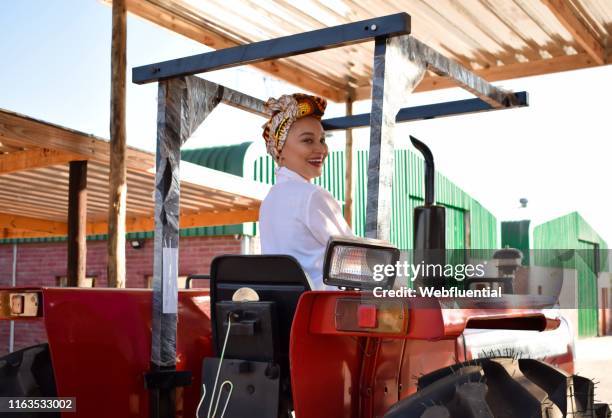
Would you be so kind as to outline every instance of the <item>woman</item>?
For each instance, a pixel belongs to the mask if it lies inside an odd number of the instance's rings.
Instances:
[[[286,254],[295,257],[306,271],[312,290],[332,289],[324,284],[322,279],[324,255],[328,238],[333,235],[353,236],[352,231],[343,218],[340,206],[330,193],[317,185],[312,184],[311,180],[321,175],[328,149],[320,120],[326,108],[326,101],[321,98],[304,94],[282,95],[279,99],[269,99],[266,105],[272,116],[264,126],[263,136],[266,142],[267,151],[274,159],[278,166],[276,170],[276,182],[263,202],[260,209],[260,222],[262,253],[267,254]]]

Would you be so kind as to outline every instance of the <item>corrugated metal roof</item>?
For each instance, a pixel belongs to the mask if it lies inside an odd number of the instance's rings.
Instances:
[[[612,5],[611,0],[435,0],[399,0],[389,1],[335,0],[331,2],[312,1],[300,2],[299,6],[284,0],[236,1],[206,0],[139,0],[126,3],[129,11],[155,23],[216,49],[245,44],[406,11],[411,17],[411,33],[417,38],[452,59],[475,71],[482,77],[491,81],[604,65],[611,63]],[[370,96],[371,85],[373,42],[253,64],[258,68],[302,88],[338,101],[345,101],[349,89],[354,89],[354,99],[364,99]],[[416,89],[423,90],[454,86],[442,77],[428,74]],[[113,0],[101,0],[109,4]]]
[[[247,151],[252,142],[244,142],[237,145],[181,150],[181,160],[187,161],[213,169],[239,176],[244,176],[244,158]]]
[[[0,136],[2,140],[0,179],[0,238],[10,239],[62,237],[69,230],[67,225],[69,178],[69,162],[87,160],[87,235],[104,234],[108,231],[109,145],[108,141],[90,135],[13,112],[0,109]],[[258,206],[268,192],[268,186],[245,179],[242,175],[242,162],[247,144],[227,150],[209,151],[208,163],[197,165],[185,160],[181,166],[181,191],[180,212],[182,227],[220,225],[257,219]],[[130,232],[153,230],[155,172],[155,154],[128,147],[126,154],[127,197],[126,202],[126,229]],[[223,170],[216,170],[206,165],[220,166]]]
[[[238,176],[243,177],[244,159],[247,150],[252,142],[244,142],[244,143],[231,146],[226,146],[196,149],[188,149],[180,152],[183,160],[208,168]],[[180,236],[184,237],[201,236],[217,236],[243,234],[245,229],[242,224],[211,226],[180,229]],[[36,243],[65,242],[67,238],[63,236],[48,237],[6,238],[0,240],[0,244],[21,243]],[[144,239],[153,237],[153,231],[149,232],[133,232],[126,235],[127,239]],[[108,239],[106,234],[88,235],[87,240],[91,241]],[[99,183],[97,179],[91,179],[91,187]],[[97,202],[89,202],[90,206]],[[93,171],[88,175],[93,176]],[[136,186],[133,190],[139,189]],[[151,179],[154,174],[150,174]]]

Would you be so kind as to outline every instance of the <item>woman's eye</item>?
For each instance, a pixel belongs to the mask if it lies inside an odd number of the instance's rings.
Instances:
[[[302,141],[305,143],[311,143],[313,142],[312,138],[307,138]]]

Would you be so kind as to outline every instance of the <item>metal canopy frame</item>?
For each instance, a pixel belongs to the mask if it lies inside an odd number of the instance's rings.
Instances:
[[[323,120],[326,131],[370,126],[370,148],[368,170],[368,191],[366,215],[366,236],[389,240],[391,213],[391,192],[394,162],[393,129],[398,122],[528,106],[527,93],[512,93],[498,88],[410,36],[410,15],[403,13],[392,15],[279,38],[134,68],[133,81],[138,84],[159,81],[157,131],[153,303],[151,371],[147,376],[148,387],[151,391],[151,416],[169,416],[174,414],[174,388],[186,380],[175,371],[176,359],[177,294],[180,183],[179,178],[180,147],[220,102],[266,117],[264,101],[192,75],[199,73],[344,46],[374,40],[372,103],[371,113]],[[478,98],[424,106],[401,108],[402,104],[422,79],[427,70],[449,77],[461,87],[475,94]]]

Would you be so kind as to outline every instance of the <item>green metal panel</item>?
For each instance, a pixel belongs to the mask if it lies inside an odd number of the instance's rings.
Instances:
[[[523,220],[519,221],[507,221],[501,223],[501,245],[503,249],[507,247],[519,249],[523,254],[522,264],[526,266],[530,265],[530,255],[529,230],[530,220]]]
[[[244,158],[248,148],[253,144],[250,142],[245,142],[240,144],[231,146],[226,146],[181,150],[181,159],[193,163],[213,169],[240,176],[244,176]]]
[[[497,242],[496,219],[477,202],[444,176],[438,173],[436,177],[436,194],[439,203],[447,206],[447,248],[452,249],[462,249],[466,247],[465,215],[469,212],[470,222],[476,229],[471,230],[472,248],[496,248]],[[394,184],[392,192],[392,200],[391,241],[401,249],[411,249],[413,232],[412,219],[414,208],[423,203],[424,191],[424,161],[409,150],[397,150],[395,158]],[[367,188],[368,150],[356,151],[355,165],[356,169],[356,176],[353,205],[353,230],[359,236],[365,236],[365,223]],[[326,189],[342,204],[344,203],[344,186],[345,160],[343,151],[332,151],[325,163],[322,176],[314,182]],[[271,158],[267,156],[260,156],[253,163],[253,179],[270,184],[274,184],[274,166]]]
[[[607,257],[600,257],[600,265],[595,268],[595,249],[607,250],[607,244],[587,222],[576,212],[557,218],[535,227],[533,233],[534,249],[541,250],[551,250],[570,249],[577,250],[577,256],[567,262],[559,262],[555,257],[555,251],[536,251],[535,263],[539,265],[572,268],[577,270],[578,309],[579,307],[578,328],[579,336],[592,336],[597,334],[598,317],[597,306],[597,277],[595,273],[601,271],[610,271],[607,261]]]
[[[471,234],[471,248],[495,248],[497,244],[497,222],[494,216],[442,174],[436,173],[436,198],[438,203],[447,207],[447,219],[446,223],[447,233],[447,249],[464,249],[466,245],[466,236],[465,221],[466,213],[470,215]],[[422,204],[424,199],[424,161],[409,150],[396,150],[395,157],[395,166],[392,195],[392,215],[390,240],[401,249],[411,249],[413,240],[413,228],[412,221],[414,208]],[[353,214],[353,230],[359,236],[365,236],[365,225],[367,182],[368,150],[361,150],[356,152],[356,175]]]
[[[466,238],[465,229],[465,212],[463,209],[450,206],[446,207],[446,248],[451,249],[465,249],[466,247],[465,236]]]

